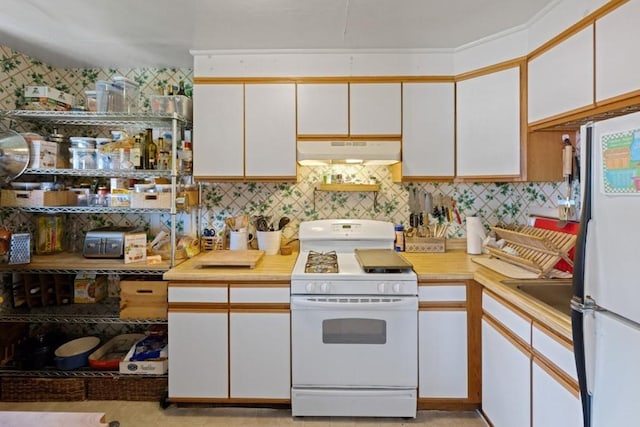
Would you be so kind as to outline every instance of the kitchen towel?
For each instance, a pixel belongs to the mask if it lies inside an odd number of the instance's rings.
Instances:
[[[486,236],[483,226],[479,217],[471,216],[467,216],[466,219],[467,252],[469,254],[482,254],[482,243]]]

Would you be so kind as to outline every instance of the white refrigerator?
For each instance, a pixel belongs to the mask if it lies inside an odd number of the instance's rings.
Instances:
[[[640,403],[640,113],[634,113],[581,127],[581,182],[583,198],[580,229],[576,250],[573,281],[572,320],[574,348],[583,404],[584,425],[588,427],[610,427],[640,425],[638,411]]]

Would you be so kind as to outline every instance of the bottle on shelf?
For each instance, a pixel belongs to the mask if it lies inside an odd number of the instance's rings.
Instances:
[[[145,151],[144,156],[144,169],[156,169],[157,165],[157,146],[153,140],[153,136],[151,127],[146,129],[144,147]]]
[[[134,138],[134,144],[131,150],[130,157],[131,162],[132,162],[135,169],[142,169],[143,164],[142,159],[142,138],[140,134],[136,134]]]
[[[180,162],[179,167],[180,165],[180,171],[184,173],[188,173],[192,171],[193,159],[193,155],[191,147],[191,142],[187,140],[182,140],[182,148],[178,154]]]
[[[180,80],[179,83],[179,88],[177,94],[177,95],[181,95],[186,96],[184,80]]]

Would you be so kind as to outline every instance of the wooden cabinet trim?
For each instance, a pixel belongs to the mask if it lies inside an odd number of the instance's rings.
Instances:
[[[579,398],[580,391],[578,383],[561,370],[560,369],[538,353],[534,352],[532,361],[560,384],[576,398]]]
[[[333,76],[277,77],[194,77],[193,84],[280,84],[284,83],[307,84],[313,84],[358,83],[396,83],[413,82],[450,83],[455,81],[456,76],[450,75],[414,75],[410,76]]]
[[[466,311],[466,301],[428,301],[424,302],[419,302],[419,310],[422,311]]]
[[[168,314],[175,313],[228,313],[228,303],[168,303]]]
[[[624,4],[630,0],[610,0],[610,1],[560,33],[539,47],[530,52],[527,56],[527,62],[541,55],[592,24],[593,24],[599,19]]]
[[[290,399],[280,399],[258,398],[213,398],[191,397],[171,397],[170,395],[168,401],[176,403],[221,403],[252,404],[285,404],[287,405],[291,403]]]
[[[228,281],[221,282],[211,281],[169,281],[167,286],[170,288],[175,288],[194,287],[199,288],[203,287],[210,288],[224,288],[228,287],[229,283]]]
[[[254,288],[258,290],[266,288],[290,288],[290,281],[275,281],[273,282],[230,282],[229,285],[230,288]]]
[[[537,328],[542,331],[546,335],[567,349],[573,352],[573,345],[572,341],[565,337],[561,336],[555,332],[547,326],[535,320],[533,320],[532,326]]]
[[[523,68],[526,66],[527,56],[523,56],[488,66],[477,69],[457,75],[456,75],[455,79],[455,83],[469,79],[478,77],[518,67]]]
[[[229,306],[229,311],[233,313],[290,313],[290,305],[285,303],[231,303]]]
[[[496,294],[485,288],[483,291],[485,293],[497,301],[501,304],[504,305],[524,320],[532,324],[532,318],[514,304],[508,301]],[[491,316],[491,313],[486,313],[483,309],[483,313]]]
[[[512,334],[507,327],[491,316],[490,314],[484,313],[482,318],[499,333],[517,348],[524,354],[531,357],[532,353],[529,345],[525,343],[518,337]]]

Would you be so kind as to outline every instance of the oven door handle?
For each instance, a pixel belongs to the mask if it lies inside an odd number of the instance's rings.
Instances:
[[[291,297],[291,309],[309,309],[324,310],[329,309],[352,310],[375,309],[397,310],[418,309],[418,297],[376,298],[319,298],[297,297]]]

